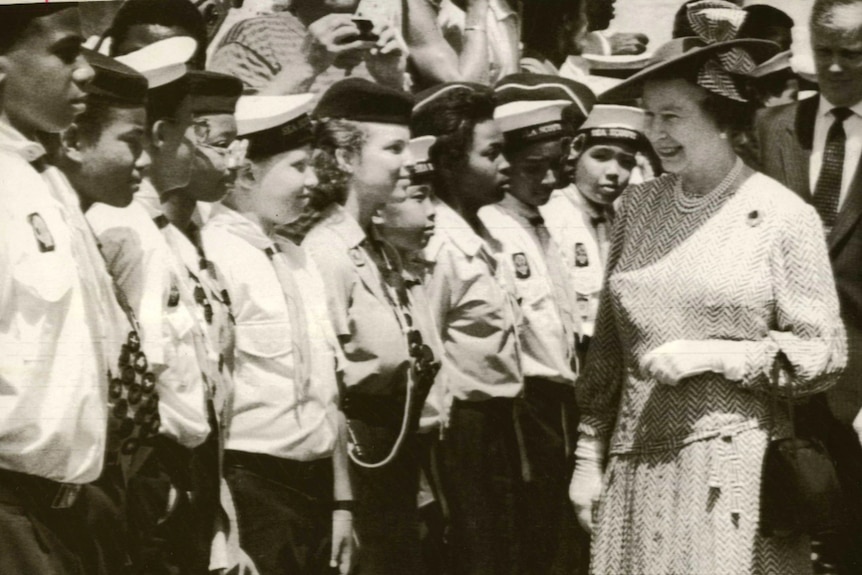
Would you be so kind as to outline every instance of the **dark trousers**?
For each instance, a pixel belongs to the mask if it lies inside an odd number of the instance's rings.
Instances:
[[[420,453],[424,455],[421,471],[433,496],[433,501],[425,503],[419,508],[420,534],[421,552],[424,572],[430,575],[449,575],[449,552],[447,544],[448,534],[448,504],[440,480],[441,471],[440,452],[440,433],[438,429],[417,435],[420,448]]]
[[[204,444],[193,450],[185,448],[166,438],[160,437],[154,442],[153,452],[136,475],[129,479],[126,491],[129,551],[133,566],[133,573],[143,575],[204,575],[208,573],[211,544],[219,505],[218,450],[216,437],[212,433]],[[173,504],[169,504],[172,487],[176,496]]]
[[[523,573],[539,575],[549,573],[560,548],[560,531],[571,504],[568,498],[568,486],[573,468],[572,462],[578,417],[576,412],[573,386],[537,378],[526,378],[523,396],[515,400],[515,413],[522,440],[522,449],[526,467],[520,496],[518,500],[523,521],[519,530],[522,551]]]
[[[797,430],[800,435],[811,436],[820,439],[833,460],[841,487],[845,505],[845,526],[837,533],[824,535],[817,537],[821,542],[819,563],[836,566],[840,575],[857,575],[862,573],[862,447],[852,426],[841,422],[833,416],[826,402],[825,396],[813,397],[807,406],[797,409]]]
[[[106,465],[100,478],[95,482],[84,487],[82,497],[85,507],[87,525],[96,539],[96,544],[98,560],[103,571],[112,575],[129,575],[133,573],[129,546],[129,537],[126,513],[126,491],[120,465]]]
[[[225,474],[236,508],[241,547],[253,561],[261,575],[321,575],[330,572],[328,565],[331,542],[333,479],[332,460],[328,458],[309,462],[292,461],[266,455],[235,451],[225,451]]]
[[[97,575],[104,573],[99,566],[94,534],[88,527],[85,518],[85,504],[80,497],[72,507],[61,509],[52,509],[52,482],[31,476],[0,470],[0,574],[75,575]]]
[[[516,500],[521,482],[521,462],[515,428],[514,401],[510,399],[495,398],[482,401],[471,402],[455,400],[451,413],[449,427],[441,444],[442,482],[449,506],[450,522],[449,544],[452,557],[452,573],[456,575],[492,575],[521,573],[521,551],[517,534],[522,528]]]
[[[421,559],[417,502],[420,464],[423,456],[419,452],[415,435],[411,435],[406,440],[400,452],[393,461],[381,468],[368,469],[351,462],[349,469],[356,506],[354,513],[354,527],[359,544],[359,574],[364,575],[411,575],[424,573]]]

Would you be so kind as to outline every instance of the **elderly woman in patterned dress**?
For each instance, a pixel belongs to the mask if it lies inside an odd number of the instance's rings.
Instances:
[[[733,77],[778,50],[768,42],[733,39],[744,14],[728,2],[705,0],[692,5],[688,16],[699,37],[674,40],[657,50],[654,63],[602,97],[609,102],[642,96],[648,119],[647,133],[667,174],[625,191],[618,213],[593,345],[576,391],[583,418],[570,494],[582,525],[593,532],[592,572],[598,574],[760,573],[785,575],[811,572],[809,543],[804,536],[764,537],[759,531],[761,467],[773,422],[768,391],[774,366],[782,394],[799,397],[822,391],[834,383],[846,360],[846,344],[821,223],[814,209],[778,183],[744,166],[730,144],[747,105]]]

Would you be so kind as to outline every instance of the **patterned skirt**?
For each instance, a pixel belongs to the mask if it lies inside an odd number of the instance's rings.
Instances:
[[[759,503],[762,463],[768,439],[764,430],[752,429],[739,433],[691,443],[677,450],[612,456],[606,471],[592,547],[591,573],[598,575],[790,575],[812,573],[809,541],[807,537],[763,537],[758,531]]]

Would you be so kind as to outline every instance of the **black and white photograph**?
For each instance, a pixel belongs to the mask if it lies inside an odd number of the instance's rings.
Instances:
[[[862,575],[862,0],[0,0],[0,575]]]

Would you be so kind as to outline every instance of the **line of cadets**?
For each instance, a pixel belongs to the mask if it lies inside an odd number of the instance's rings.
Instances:
[[[188,38],[171,38],[115,60],[90,51],[67,62],[71,88],[87,91],[84,114],[75,98],[64,115],[33,111],[45,100],[10,102],[9,73],[0,130],[3,216],[0,307],[4,356],[0,379],[12,398],[0,401],[0,497],[12,498],[50,537],[15,536],[16,558],[1,554],[5,572],[75,573],[120,572],[324,572],[328,565],[347,573],[358,540],[361,573],[422,573],[433,560],[421,557],[418,502],[436,500],[448,516],[450,555],[458,573],[549,572],[569,508],[567,495],[577,423],[573,386],[595,308],[613,198],[589,198],[563,185],[570,145],[576,156],[596,144],[619,144],[628,163],[643,143],[637,111],[597,106],[589,89],[575,82],[543,75],[509,75],[493,89],[462,83],[440,85],[413,97],[357,78],[336,83],[314,104],[314,96],[241,96],[242,84],[231,76],[185,68],[196,47]],[[58,36],[77,37],[75,10],[51,7],[31,19]],[[287,238],[310,217],[309,201],[317,210],[301,245]]]

